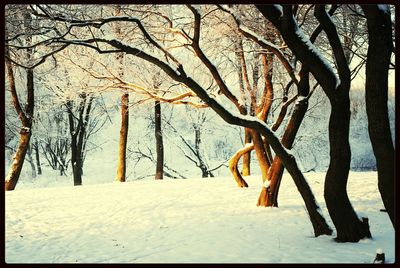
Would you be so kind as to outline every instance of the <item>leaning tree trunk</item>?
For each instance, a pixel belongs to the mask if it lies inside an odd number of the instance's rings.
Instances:
[[[268,173],[269,187],[263,187],[259,197],[257,205],[260,206],[273,206],[277,207],[278,203],[277,201],[280,183],[282,179],[284,168],[283,164],[281,160],[277,155],[275,157]],[[289,149],[292,147],[295,138],[308,107],[308,99],[302,99],[296,103],[294,111],[282,138],[282,145]]]
[[[23,165],[28,147],[30,142],[32,122],[34,111],[34,78],[33,69],[26,69],[26,89],[27,95],[26,100],[25,111],[24,112],[20,103],[16,88],[14,73],[12,67],[12,65],[9,59],[10,55],[8,48],[5,48],[5,62],[9,85],[13,103],[15,109],[22,124],[20,132],[19,144],[16,152],[13,158],[14,159],[10,170],[5,180],[5,191],[14,190],[18,181]],[[26,41],[29,46],[31,44],[30,27],[31,20],[30,15],[27,11],[24,15],[24,26],[27,33],[26,37]],[[29,60],[33,49],[27,49],[27,59]],[[5,35],[7,38],[7,30]]]
[[[388,72],[391,54],[393,50],[392,31],[390,12],[386,13],[380,9],[375,5],[367,5],[362,7],[367,18],[367,23],[369,35],[369,44],[367,56],[366,71],[366,108],[368,120],[368,128],[369,134],[377,164],[378,178],[378,187],[385,207],[392,223],[395,227],[395,217],[394,213],[395,197],[395,151],[391,135],[387,104],[388,98]]]
[[[14,190],[18,181],[23,165],[26,153],[28,148],[31,135],[30,129],[26,128],[23,127],[20,132],[19,144],[15,154],[13,158],[13,162],[10,170],[6,178],[5,183],[5,191]]]
[[[155,127],[156,147],[156,153],[157,157],[156,164],[156,172],[155,179],[158,180],[164,179],[163,178],[164,154],[163,141],[161,126],[161,106],[159,101],[155,101]]]
[[[12,98],[14,106],[17,112],[22,123],[22,127],[20,133],[19,144],[16,152],[13,158],[13,162],[10,170],[6,178],[5,183],[5,190],[14,190],[18,181],[23,165],[30,141],[31,135],[32,118],[34,107],[34,93],[33,72],[32,68],[27,70],[27,104],[25,110],[25,114],[22,110],[18,97],[16,90],[14,75],[10,61],[6,58],[6,66]]]
[[[281,33],[285,42],[302,63],[307,67],[322,87],[331,102],[331,112],[329,124],[330,156],[331,157],[329,167],[326,175],[324,195],[329,213],[336,228],[338,241],[356,242],[365,237],[371,237],[368,224],[367,219],[360,220],[352,207],[347,195],[346,189],[350,164],[349,125],[350,117],[349,100],[350,78],[350,72],[336,28],[326,10],[324,5],[316,5],[314,14],[327,36],[334,55],[338,72],[340,79],[340,83],[332,69],[326,66],[324,59],[316,52],[316,48],[310,49],[311,45],[308,40],[306,41],[293,16],[292,6],[283,6],[283,10],[276,6],[270,5],[269,6],[257,5],[258,10],[275,25]],[[285,167],[289,170],[288,166]]]

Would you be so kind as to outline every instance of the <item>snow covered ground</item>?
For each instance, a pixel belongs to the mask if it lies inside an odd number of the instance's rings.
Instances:
[[[385,252],[387,262],[395,262],[395,233],[387,214],[379,211],[383,207],[377,187],[376,172],[351,172],[348,187],[349,196],[356,211],[368,216],[373,237],[356,243],[337,243],[333,241],[334,236],[313,237],[313,231],[302,201],[290,177],[285,173],[282,184],[278,208],[259,208],[255,206],[262,180],[256,176],[247,178],[249,189],[239,189],[231,177],[222,177],[206,179],[196,178],[184,180],[167,179],[162,181],[144,180],[119,183],[94,184],[77,187],[70,186],[38,188],[17,186],[16,191],[6,192],[6,263],[179,263],[372,263],[378,248]],[[333,228],[323,201],[323,173],[307,173],[306,176],[329,223]]]

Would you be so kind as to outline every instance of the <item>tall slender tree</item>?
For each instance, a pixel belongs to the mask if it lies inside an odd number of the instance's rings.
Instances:
[[[156,170],[155,179],[158,180],[162,180],[163,178],[164,156],[164,152],[163,139],[161,121],[161,108],[160,101],[155,101],[155,126],[156,148],[156,156],[157,154],[156,163]]]
[[[129,122],[129,95],[128,91],[123,89],[123,92],[121,98],[121,124],[120,131],[119,146],[118,163],[117,170],[116,181],[122,182],[126,182],[126,154],[128,138]],[[118,63],[118,73],[119,77],[123,78],[124,74],[124,52],[116,53],[116,59]],[[116,24],[115,30],[117,38],[122,39],[122,30],[120,24]],[[116,4],[115,9],[115,16],[121,16],[121,6]]]
[[[369,38],[366,68],[366,83],[365,87],[366,91],[366,108],[368,120],[368,129],[377,165],[378,177],[378,187],[385,207],[388,213],[393,226],[395,225],[395,151],[391,135],[388,113],[388,108],[387,104],[388,98],[388,72],[390,63],[391,55],[393,51],[392,26],[390,10],[388,5],[361,5],[367,20],[368,34]]]

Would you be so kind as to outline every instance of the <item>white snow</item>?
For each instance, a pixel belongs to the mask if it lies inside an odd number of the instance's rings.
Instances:
[[[296,28],[295,33],[307,47],[308,47],[309,51],[318,56],[327,69],[329,69],[332,74],[334,74],[334,75],[336,82],[335,88],[337,88],[340,84],[341,83],[340,78],[339,78],[329,62],[326,59],[315,46],[316,45],[312,44],[309,38],[305,36],[301,29],[296,25]]]
[[[333,241],[334,236],[315,237],[302,200],[290,177],[285,173],[282,181],[279,199],[280,207],[272,209],[255,207],[262,182],[260,176],[246,177],[250,188],[238,188],[232,177],[218,177],[210,179],[193,178],[185,180],[166,179],[162,181],[148,180],[129,181],[124,183],[113,183],[113,178],[109,178],[110,183],[33,189],[27,185],[5,194],[5,239],[5,255],[7,263],[370,263],[374,261],[376,248],[385,249],[386,262],[391,263],[395,261],[395,241],[394,230],[386,213],[379,211],[383,206],[377,187],[377,172],[350,172],[348,187],[349,197],[356,211],[362,211],[368,216],[373,239],[364,239],[357,243],[337,243]],[[324,173],[306,173],[307,177],[323,213],[332,227],[323,200],[323,185]]]

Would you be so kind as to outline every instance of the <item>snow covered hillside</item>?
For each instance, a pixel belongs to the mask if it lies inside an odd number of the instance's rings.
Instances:
[[[305,210],[303,202],[290,177],[285,173],[282,183],[279,202],[281,208],[259,208],[255,206],[262,180],[256,176],[248,178],[249,188],[245,189],[238,188],[231,177],[222,177],[207,179],[193,178],[188,180],[178,179],[168,179],[161,181],[148,180],[90,185],[30,189],[24,188],[6,192],[6,263],[13,263],[288,263],[372,263],[378,248],[385,252],[387,262],[395,262],[395,239],[394,230],[386,213],[378,211],[383,207],[377,187],[377,172],[351,172],[348,188],[349,197],[355,209],[359,214],[368,216],[373,239],[366,239],[356,243],[337,243],[333,241],[334,236],[313,237],[313,230]],[[323,201],[323,173],[307,173],[306,176],[329,223],[333,228]]]

